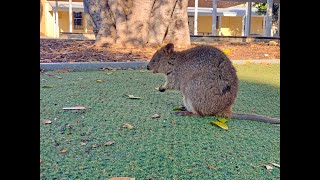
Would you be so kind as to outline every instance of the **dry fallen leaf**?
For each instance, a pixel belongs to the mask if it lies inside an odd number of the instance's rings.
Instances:
[[[61,77],[53,74],[43,73],[49,76],[53,76],[58,78],[61,79],[63,78]]]
[[[95,59],[89,59],[88,62],[99,62],[99,60]]]
[[[69,151],[66,149],[62,149],[59,151],[59,155],[61,153],[67,153]]]
[[[109,75],[113,73],[114,72],[107,72],[109,73],[105,73]]]
[[[272,165],[280,168],[280,165],[275,163],[271,163]]]
[[[109,141],[104,144],[105,146],[109,146],[115,143],[114,141]]]
[[[152,118],[159,118],[161,116],[159,114],[156,114],[152,115]]]
[[[129,99],[141,99],[141,97],[136,97],[132,95],[128,95]]]
[[[88,108],[81,106],[75,106],[73,107],[64,107],[63,110],[84,110]]]
[[[228,55],[232,52],[231,51],[230,49],[226,49],[222,51],[227,55]]]
[[[40,163],[41,165],[44,161],[40,159]]]
[[[251,62],[250,61],[246,61],[246,64],[251,64]]]
[[[213,165],[209,165],[208,168],[209,169],[215,169],[217,168]]]
[[[80,143],[82,147],[83,146],[84,146],[88,143],[86,142],[82,142]]]
[[[50,120],[44,119],[46,120],[42,120],[42,123],[45,124],[51,124],[53,122]]]
[[[102,173],[105,174],[106,173],[106,169],[103,169]]]
[[[100,144],[96,144],[91,146],[94,148],[96,148],[102,146]]]
[[[220,121],[220,122],[225,124],[228,120],[224,119],[226,118],[220,117],[219,116],[218,121]]]
[[[268,171],[270,171],[274,168],[272,166],[266,165],[265,166]]]
[[[96,82],[102,83],[104,81],[102,80],[98,80],[100,79],[96,80]]]
[[[218,121],[213,121],[210,123],[218,126],[223,129],[228,130],[228,126],[225,124]]]
[[[176,125],[176,121],[174,119],[172,122],[173,127],[174,126]]]
[[[275,46],[279,44],[275,41],[271,41],[267,44],[270,46]]]
[[[127,123],[125,123],[122,127],[124,128],[133,129],[133,126],[131,124]]]
[[[127,177],[112,177],[107,180],[135,180],[135,178]]]

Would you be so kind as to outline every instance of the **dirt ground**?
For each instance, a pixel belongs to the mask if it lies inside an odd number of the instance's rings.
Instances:
[[[157,49],[158,48],[153,48],[127,49],[119,48],[103,47],[101,48],[93,46],[94,42],[89,40],[87,41],[67,40],[63,39],[59,40],[49,39],[40,39],[40,63],[69,62],[118,62],[141,61],[149,61],[152,56]],[[280,45],[272,46],[267,43],[259,42],[261,43],[241,43],[219,42],[213,43],[206,43],[204,44],[212,45],[218,48],[226,53],[228,57],[232,60],[275,59],[280,59]],[[192,43],[192,47],[200,45],[205,43]]]

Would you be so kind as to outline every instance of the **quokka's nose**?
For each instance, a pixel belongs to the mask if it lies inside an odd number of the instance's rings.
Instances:
[[[148,64],[147,66],[147,70],[150,70],[150,68]]]

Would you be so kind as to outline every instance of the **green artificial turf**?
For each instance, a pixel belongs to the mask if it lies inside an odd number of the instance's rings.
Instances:
[[[276,167],[271,171],[267,171],[264,165],[270,162],[280,164],[280,127],[270,124],[260,122],[232,119],[226,122],[230,130],[226,131],[209,123],[217,117],[186,117],[174,115],[172,109],[182,105],[182,98],[180,92],[176,91],[159,92],[155,89],[165,82],[164,76],[160,74],[153,74],[145,70],[119,70],[115,71],[79,71],[63,73],[47,72],[63,77],[60,79],[54,76],[41,75],[40,96],[40,159],[44,162],[40,164],[41,179],[106,179],[113,176],[121,176],[134,177],[138,179],[258,179],[280,179],[280,168]],[[252,113],[276,117],[280,117],[280,65],[250,65],[236,65],[240,82],[240,89],[233,111],[241,113]],[[77,111],[61,109],[69,106],[84,106],[90,109]],[[132,129],[122,128],[123,123],[129,123],[135,127]],[[142,99],[130,99],[124,95],[129,93]],[[52,120],[51,124],[42,124],[43,119]],[[109,146],[102,145],[110,140],[116,142]],[[157,113],[161,117],[153,119],[152,115]],[[58,153],[63,149],[68,149],[67,153]],[[100,84],[97,79],[105,81]]]

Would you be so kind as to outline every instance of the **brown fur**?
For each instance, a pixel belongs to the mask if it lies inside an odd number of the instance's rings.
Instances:
[[[196,115],[205,116],[212,115],[230,117],[232,116],[232,106],[236,100],[238,89],[238,78],[234,67],[228,57],[220,50],[212,46],[199,46],[186,50],[178,52],[174,51],[174,45],[170,43],[156,52],[148,64],[147,68],[155,73],[162,73],[166,74],[167,80],[166,84],[160,87],[159,90],[163,91],[167,89],[173,89],[182,91],[184,105],[186,109]]]

